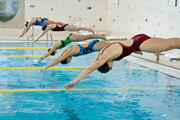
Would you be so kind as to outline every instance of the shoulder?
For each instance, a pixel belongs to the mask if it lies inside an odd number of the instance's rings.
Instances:
[[[123,49],[121,45],[117,43],[115,43],[113,44],[106,49],[107,50],[102,52],[104,53],[102,53],[105,58],[109,58],[107,59],[110,60],[117,58],[120,54],[122,54]]]
[[[79,47],[80,46],[76,45],[71,47],[67,50],[67,52],[72,54],[73,52],[73,55],[78,53],[79,51]]]
[[[31,18],[33,19],[29,19],[29,23],[33,23],[36,22],[36,18]]]
[[[80,48],[78,44],[76,45],[75,45],[69,48],[71,50],[76,50]]]
[[[55,42],[53,46],[58,47],[60,46],[62,42],[60,41],[56,41],[58,42]]]
[[[51,28],[55,28],[56,26],[56,24],[49,24],[48,27]]]

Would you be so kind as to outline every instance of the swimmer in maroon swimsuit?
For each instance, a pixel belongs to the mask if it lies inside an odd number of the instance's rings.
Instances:
[[[73,88],[77,83],[78,82],[87,76],[92,72],[97,69],[101,72],[103,73],[107,73],[111,68],[112,70],[113,61],[117,61],[129,55],[133,52],[142,54],[141,51],[149,52],[151,53],[155,53],[173,49],[180,49],[180,38],[172,38],[166,39],[160,38],[150,37],[144,34],[139,34],[126,41],[116,42],[111,43],[102,49],[98,54],[90,66],[83,70],[74,80],[70,82],[70,84],[63,86],[68,90]]]
[[[85,30],[93,33],[94,35],[94,31],[90,28],[81,27],[77,27],[67,24],[60,25],[56,24],[49,24],[48,26],[44,25],[42,28],[43,32],[33,41],[35,42],[48,31],[50,30],[55,31],[74,31]]]

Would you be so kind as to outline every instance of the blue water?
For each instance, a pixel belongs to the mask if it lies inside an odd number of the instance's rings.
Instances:
[[[124,120],[158,120],[162,119],[167,120],[180,120],[180,89],[172,90],[168,89],[160,90],[155,90],[151,89],[149,90],[142,90],[98,91],[77,91],[52,92],[6,93],[0,94],[0,120],[52,120]],[[97,71],[95,71],[76,85],[73,89],[84,89],[91,88],[89,89],[110,88],[147,88],[180,87],[180,80],[178,79],[164,74],[138,65],[124,60],[113,63],[114,68],[119,67],[119,69],[112,69],[108,74],[101,74]],[[49,69],[40,74],[38,70],[0,70],[0,90],[5,89],[63,89],[63,86],[67,84],[75,78],[83,70],[81,69],[51,70]],[[0,57],[0,67],[40,67],[45,65],[55,58],[48,58],[39,63],[33,61],[39,58],[33,57]],[[65,65],[60,64],[56,65],[61,67],[72,66],[81,66],[85,67],[90,65],[97,53],[93,53],[82,57],[75,57],[69,64]],[[43,55],[47,50],[9,50],[1,49],[0,55]],[[23,47],[23,45],[30,47],[34,46],[37,47],[50,47],[51,43],[23,43],[2,43],[0,47]],[[63,51],[59,50],[57,55]]]

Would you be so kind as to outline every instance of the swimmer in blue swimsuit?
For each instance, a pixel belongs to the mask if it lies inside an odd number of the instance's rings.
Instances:
[[[55,22],[48,19],[46,18],[37,17],[30,19],[30,20],[25,22],[25,27],[19,36],[19,37],[23,37],[23,36],[29,29],[32,25],[36,26],[40,26],[52,24],[64,25],[64,23],[60,22]]]
[[[50,49],[49,48],[47,53],[46,53],[36,61],[39,62],[40,62],[44,59],[50,55],[55,55],[57,51],[57,49],[61,49],[65,47],[72,42],[77,42],[89,39],[105,39],[103,40],[107,39],[102,35],[91,34],[87,35],[79,35],[72,33],[64,40],[61,40],[54,43],[53,45]]]
[[[110,42],[106,42],[98,40],[92,40],[90,43],[86,44],[79,44],[72,46],[68,48],[64,51],[63,51],[59,57],[55,59],[45,66],[40,69],[40,73],[44,71],[50,67],[55,65],[59,63],[60,61],[62,64],[66,64],[70,62],[73,56],[74,57],[80,56],[84,55],[89,54],[96,51],[100,51],[102,49],[107,45],[111,43]]]

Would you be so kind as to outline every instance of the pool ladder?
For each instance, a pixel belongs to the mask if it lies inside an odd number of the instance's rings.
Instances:
[[[34,26],[31,27],[31,34],[27,38],[28,41],[31,38],[32,39],[32,42],[34,40]],[[46,33],[46,39],[48,41],[48,36],[50,36],[50,40],[52,40],[54,38],[52,37],[51,31],[49,31]],[[49,35],[48,35],[49,34]]]

